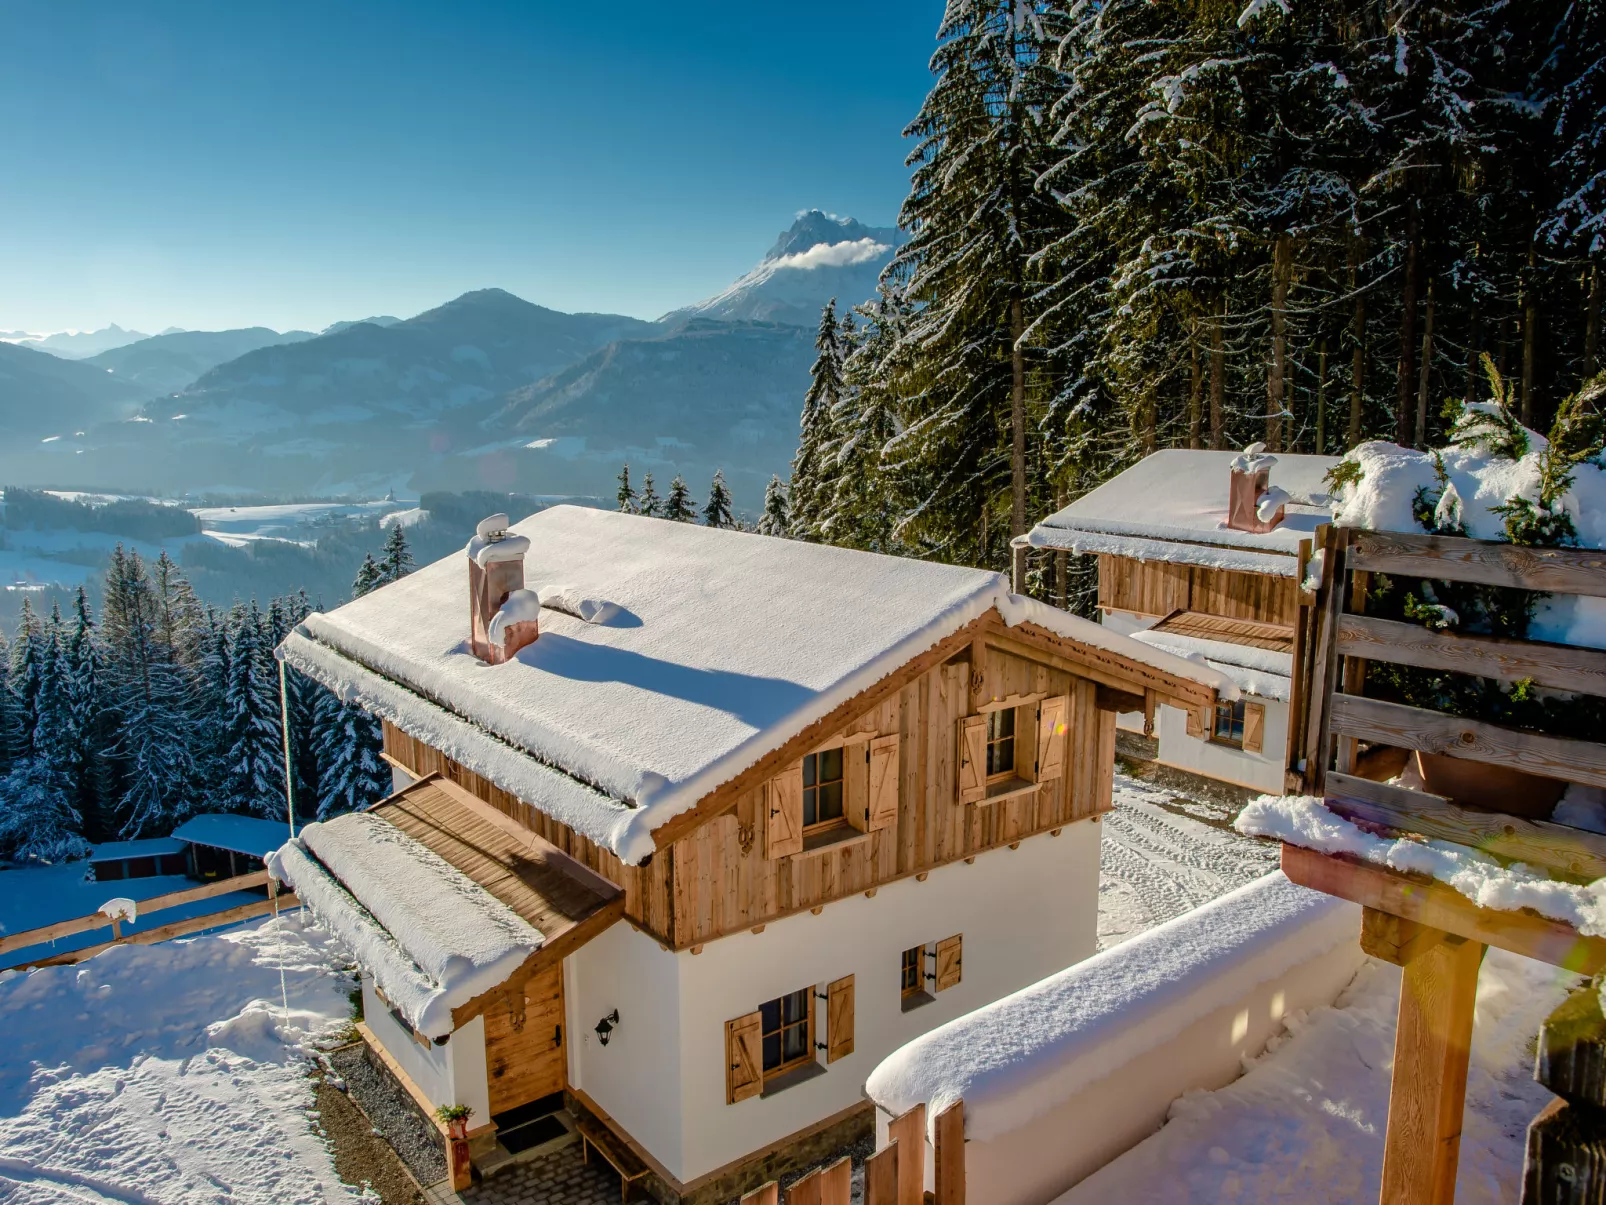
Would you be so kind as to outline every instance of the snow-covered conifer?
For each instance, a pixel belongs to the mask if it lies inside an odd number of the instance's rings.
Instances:
[[[278,678],[261,613],[254,600],[248,608],[237,608],[229,625],[232,636],[224,719],[227,747],[224,759],[222,791],[229,811],[268,817],[283,816],[285,809],[282,738]]]
[[[715,471],[707,501],[702,512],[705,525],[718,528],[727,528],[733,526],[730,494],[721,470]]]
[[[637,499],[637,513],[644,516],[657,517],[661,515],[663,505],[663,501],[656,492],[652,472],[647,472],[643,478],[643,484]]]
[[[631,484],[629,463],[624,463],[618,476],[618,489],[616,493],[616,499],[619,511],[623,513],[636,513],[637,505],[637,495]]]
[[[352,597],[358,599],[384,583],[383,572],[371,553],[365,555],[352,586]]]
[[[696,512],[690,496],[689,488],[681,475],[677,474],[672,481],[669,493],[664,502],[661,513],[663,518],[679,522],[691,522],[696,518]]]
[[[766,488],[763,512],[758,522],[757,529],[760,534],[781,537],[789,535],[790,527],[786,490],[778,475],[773,475]]]
[[[409,549],[404,527],[400,522],[396,522],[391,525],[390,532],[385,543],[379,565],[382,585],[396,581],[412,572],[415,567],[414,560]]]
[[[317,818],[321,820],[366,806],[390,791],[392,775],[381,758],[382,736],[378,721],[359,707],[345,703],[328,690],[317,688],[313,706],[313,727],[311,738],[318,764]]]

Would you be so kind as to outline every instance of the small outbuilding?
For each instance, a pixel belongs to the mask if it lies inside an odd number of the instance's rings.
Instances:
[[[1033,550],[1097,556],[1097,604],[1103,626],[1181,656],[1196,658],[1230,677],[1241,688],[1239,698],[1222,698],[1204,723],[1179,711],[1162,711],[1149,725],[1141,714],[1122,715],[1123,729],[1153,728],[1160,763],[1245,787],[1278,793],[1289,787],[1297,699],[1293,699],[1296,645],[1310,594],[1304,587],[1316,529],[1331,519],[1326,477],[1339,458],[1311,455],[1170,449],[1154,453],[1040,522],[1022,539]]]
[[[267,855],[285,842],[288,830],[287,821],[220,813],[202,813],[191,818],[174,830],[171,838],[188,845],[189,875],[204,880],[230,878],[262,869]]]
[[[181,876],[189,873],[189,845],[184,841],[172,836],[100,843],[94,846],[88,859],[95,881],[115,881],[162,876]]]

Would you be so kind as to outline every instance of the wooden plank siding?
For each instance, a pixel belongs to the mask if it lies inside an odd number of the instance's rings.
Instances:
[[[1248,620],[1291,628],[1299,616],[1296,578],[1157,561],[1143,561],[1111,554],[1098,555],[1098,603],[1099,607],[1161,617],[1180,611],[1190,611],[1232,619]]]
[[[897,736],[899,787],[896,825],[826,849],[773,859],[765,857],[768,817],[764,782],[742,791],[727,808],[657,853],[646,867],[625,867],[617,857],[387,722],[384,726],[384,753],[411,774],[440,773],[625,890],[626,919],[667,947],[684,949],[934,869],[1101,813],[1111,807],[1116,713],[1097,707],[1097,685],[1091,678],[979,641],[923,673],[820,743],[822,749],[846,743],[862,757],[870,736]],[[955,779],[959,720],[971,711],[971,658],[979,647],[985,659],[983,703],[1027,697],[1066,699],[1064,774],[996,802],[960,803]]]

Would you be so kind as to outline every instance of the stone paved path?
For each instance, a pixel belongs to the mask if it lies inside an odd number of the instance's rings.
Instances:
[[[454,1194],[440,1185],[426,1193],[432,1205],[601,1205],[618,1205],[620,1198],[619,1180],[609,1167],[595,1157],[590,1167],[582,1163],[580,1143],[571,1144],[504,1171],[461,1194]],[[640,1202],[645,1198],[638,1188],[634,1198]]]

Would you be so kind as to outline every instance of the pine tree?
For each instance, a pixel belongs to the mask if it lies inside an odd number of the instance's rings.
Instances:
[[[682,476],[677,474],[672,481],[669,493],[662,507],[662,518],[678,522],[691,522],[696,518],[696,512],[691,500],[689,489]]]
[[[360,598],[384,583],[383,572],[371,553],[366,554],[352,585],[352,599]]]
[[[391,776],[381,757],[382,737],[379,724],[375,718],[355,705],[344,703],[330,691],[319,688],[313,703],[313,724],[311,739],[318,763],[317,819],[322,820],[366,806],[390,792]]]
[[[728,528],[734,526],[731,505],[731,497],[723,476],[722,470],[716,470],[712,482],[708,498],[702,512],[705,525],[717,528]]]
[[[10,649],[9,685],[14,701],[15,728],[13,756],[21,761],[34,757],[40,752],[35,743],[39,729],[42,697],[45,691],[45,652],[42,626],[26,597],[20,612],[16,633]]]
[[[108,840],[116,829],[105,799],[105,756],[112,739],[107,703],[103,695],[103,656],[84,586],[76,591],[73,619],[65,648],[66,705],[69,746],[63,768],[70,782],[72,805],[82,818],[85,836],[92,841]]]
[[[622,467],[617,479],[619,484],[616,496],[619,512],[624,513],[637,513],[637,495],[631,485],[629,471],[629,465],[627,461]]]
[[[637,498],[637,513],[644,516],[657,517],[661,515],[663,503],[655,491],[653,474],[649,472],[644,475],[642,488]]]
[[[221,793],[227,811],[276,818],[285,814],[284,776],[281,719],[278,679],[261,612],[254,601],[246,608],[237,608],[231,619],[230,671],[225,698],[224,724],[227,744]]]
[[[773,475],[766,488],[763,513],[758,522],[757,529],[760,534],[779,537],[788,536],[790,529],[790,521],[786,491],[778,475]]]
[[[64,776],[44,757],[30,756],[18,763],[0,782],[0,858],[21,862],[35,861],[53,863],[87,856],[90,847],[81,834],[81,817],[73,806]]]
[[[390,533],[386,540],[379,565],[381,584],[389,584],[411,573],[415,567],[413,558],[409,550],[404,527],[398,522],[391,525]]]
[[[811,369],[811,385],[805,394],[800,422],[799,445],[792,464],[790,502],[793,533],[800,538],[817,538],[825,504],[828,450],[832,440],[831,417],[841,399],[844,355],[834,297],[823,309],[815,343],[817,357]]]

